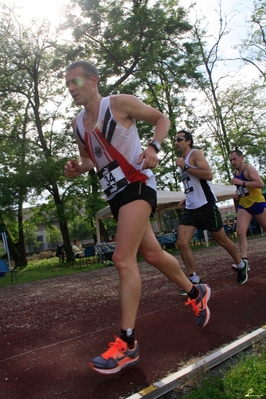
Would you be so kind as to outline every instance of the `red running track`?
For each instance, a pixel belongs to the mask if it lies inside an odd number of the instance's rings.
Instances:
[[[179,295],[179,289],[156,270],[144,262],[140,263],[140,268],[143,284],[142,294],[136,328],[141,356],[138,364],[115,375],[101,375],[88,368],[89,360],[106,350],[108,343],[120,329],[120,316],[117,296],[118,284],[116,268],[110,268],[42,281],[2,288],[0,290],[1,343],[0,348],[0,399],[123,399],[161,379],[172,372],[178,371],[186,362],[203,355],[235,340],[240,336],[250,332],[264,325],[266,321],[266,299],[265,237],[250,241],[250,257],[251,271],[248,282],[241,286],[236,286],[236,275],[230,268],[231,260],[228,254],[220,247],[214,246],[195,252],[198,263],[198,271],[204,281],[212,287],[212,296],[209,304],[211,311],[211,319],[206,327],[200,328],[195,325],[194,316],[191,307],[184,306],[186,298]]]

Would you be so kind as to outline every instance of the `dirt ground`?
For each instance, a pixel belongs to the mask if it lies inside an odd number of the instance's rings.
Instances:
[[[118,289],[117,273],[114,267],[36,282],[0,288],[0,297],[1,342],[0,351],[0,399],[124,399],[179,369],[191,359],[202,356],[264,325],[266,321],[265,300],[266,291],[265,246],[265,237],[260,237],[249,241],[249,260],[251,268],[248,282],[240,287],[236,283],[236,274],[231,269],[232,259],[223,249],[215,245],[205,249],[200,248],[195,252],[199,274],[204,282],[208,283],[212,289],[212,296],[210,301],[211,319],[207,326],[203,328],[196,327],[192,310],[184,304],[187,299],[179,295],[179,288],[156,270],[144,262],[139,263],[143,287],[136,328],[141,354],[140,362],[136,366],[124,370],[116,375],[104,376],[94,372],[88,366],[89,360],[107,349],[108,344],[120,330],[120,317],[117,293]]]

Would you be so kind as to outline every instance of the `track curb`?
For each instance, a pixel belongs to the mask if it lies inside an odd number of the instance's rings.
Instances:
[[[214,367],[257,342],[266,337],[266,325],[261,327],[243,337],[205,357],[191,365],[190,365],[179,371],[172,374],[134,394],[124,399],[154,399],[159,398],[164,394],[168,393],[182,383],[198,374],[208,370]]]

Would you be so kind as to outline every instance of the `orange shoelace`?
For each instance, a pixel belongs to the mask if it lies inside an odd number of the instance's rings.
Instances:
[[[125,352],[127,348],[127,343],[117,337],[115,337],[115,342],[111,342],[108,344],[110,348],[104,353],[102,355],[103,358],[106,359],[113,357],[113,355],[117,353],[118,351]]]
[[[187,302],[186,301],[185,305],[191,305],[194,312],[196,316],[199,316],[200,314],[199,309],[196,303],[196,301],[194,298],[193,300],[189,298]]]

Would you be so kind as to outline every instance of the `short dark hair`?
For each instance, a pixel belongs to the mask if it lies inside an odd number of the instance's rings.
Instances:
[[[177,133],[177,134],[182,133],[183,133],[186,139],[186,140],[190,140],[191,142],[189,146],[191,147],[189,148],[193,148],[193,138],[191,133],[190,132],[183,129],[181,131],[180,129]]]
[[[88,78],[95,75],[97,76],[99,82],[99,75],[97,69],[94,65],[89,62],[84,60],[79,60],[81,61],[76,61],[72,63],[67,67],[66,71],[72,70],[77,68],[79,67],[83,68],[85,76]]]
[[[234,153],[236,153],[237,156],[244,156],[243,152],[242,151],[238,149],[235,149],[231,151],[230,154],[230,155]]]

